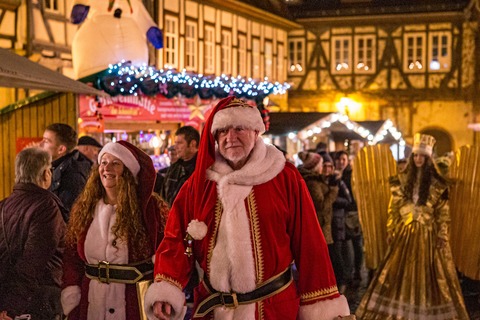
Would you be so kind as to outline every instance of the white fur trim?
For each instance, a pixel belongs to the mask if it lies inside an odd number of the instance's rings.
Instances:
[[[345,316],[350,315],[350,311],[346,297],[342,295],[337,298],[333,299],[319,301],[313,304],[301,306],[299,311],[298,320],[332,320],[339,316]]]
[[[211,133],[214,134],[218,129],[231,127],[242,126],[242,127],[258,131],[261,134],[265,132],[265,126],[262,119],[259,111],[257,108],[245,105],[244,107],[240,106],[231,107],[223,109],[217,112],[214,116],[211,129]]]
[[[154,303],[160,301],[169,303],[172,307],[174,311],[174,315],[170,318],[173,320],[183,320],[186,312],[185,299],[185,295],[180,289],[166,281],[162,281],[160,282],[155,282],[150,285],[145,295],[145,304],[144,309],[146,314],[149,319],[156,319],[153,313],[153,307]]]
[[[205,236],[208,230],[207,226],[203,221],[201,222],[196,219],[195,219],[191,221],[190,222],[187,228],[187,233],[195,240],[202,240]]]
[[[132,173],[135,178],[140,170],[140,165],[136,158],[128,148],[118,143],[109,142],[102,148],[98,156],[98,163],[101,163],[101,159],[104,153],[108,153],[120,159],[123,163]]]
[[[73,285],[74,286],[69,286],[62,290],[61,293],[61,301],[63,312],[67,316],[73,309],[79,305],[81,297],[81,289],[79,286]]]
[[[247,162],[240,170],[233,170],[217,152],[216,162],[207,172],[207,178],[217,182],[218,195],[223,207],[223,213],[220,222],[216,244],[212,254],[210,268],[209,278],[212,285],[218,291],[228,292],[232,290],[236,292],[246,292],[254,290],[256,286],[255,264],[252,246],[250,224],[244,201],[251,191],[253,186],[270,181],[282,171],[285,165],[285,159],[282,153],[273,146],[265,144],[259,136]],[[215,309],[215,318],[227,319],[255,320],[255,305],[252,304],[237,308],[233,312],[219,308]]]

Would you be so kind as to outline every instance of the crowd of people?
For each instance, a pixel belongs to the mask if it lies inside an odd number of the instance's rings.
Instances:
[[[15,165],[15,183],[12,194],[1,202],[0,267],[0,320],[28,314],[34,319],[137,319],[297,319],[314,320],[355,319],[344,295],[346,288],[357,286],[362,279],[363,257],[363,236],[356,202],[353,196],[351,156],[347,151],[328,152],[326,143],[297,154],[301,162],[296,168],[280,148],[265,143],[261,136],[265,131],[263,120],[257,109],[234,97],[221,99],[205,122],[202,134],[189,125],[175,131],[174,145],[166,150],[171,159],[169,167],[156,173],[149,155],[127,141],[109,142],[103,146],[92,137],[84,136],[79,139],[74,128],[58,123],[47,126],[40,145],[26,148],[17,155]],[[392,197],[388,211],[388,252],[370,280],[368,289],[356,311],[356,319],[468,319],[449,245],[448,178],[438,170],[433,161],[433,136],[415,135],[412,153],[398,174],[390,179]],[[146,291],[139,290],[143,284],[150,285]]]

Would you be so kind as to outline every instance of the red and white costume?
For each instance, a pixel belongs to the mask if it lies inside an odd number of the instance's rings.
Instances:
[[[97,280],[90,280],[85,273],[85,264],[97,264],[101,261],[106,261],[112,264],[132,264],[152,258],[155,251],[163,236],[163,222],[161,205],[152,194],[156,176],[152,161],[147,154],[124,141],[117,142],[131,151],[116,154],[106,146],[102,152],[108,152],[118,157],[136,177],[139,182],[138,189],[138,204],[149,240],[145,248],[134,247],[129,241],[124,241],[116,238],[112,231],[112,227],[117,223],[116,206],[105,203],[103,199],[99,199],[92,214],[93,218],[90,224],[86,225],[83,233],[76,245],[66,246],[63,261],[63,287],[61,300],[64,313],[72,320],[78,319],[99,320],[110,319],[121,320],[140,319],[140,312],[136,284],[110,283],[103,283]],[[100,162],[102,153],[98,156]]]
[[[243,293],[253,291],[259,285],[283,272],[294,262],[299,272],[298,283],[292,282],[283,291],[260,301],[232,308],[218,307],[205,316],[197,319],[217,319],[247,320],[262,319],[300,319],[331,320],[340,315],[349,315],[347,300],[338,293],[326,243],[320,229],[313,204],[304,181],[294,166],[285,162],[284,155],[273,146],[264,144],[262,138],[258,138],[246,164],[239,170],[233,170],[218,153],[211,153],[212,134],[203,132],[209,138],[202,136],[196,172],[186,183],[175,200],[167,222],[164,239],[157,251],[155,265],[155,283],[151,285],[146,295],[146,311],[153,320],[152,306],[155,301],[165,301],[171,304],[175,311],[175,319],[183,319],[182,312],[185,300],[182,289],[187,283],[197,261],[214,289],[218,291]],[[195,219],[206,224],[207,232],[203,238],[193,242],[193,256],[189,258],[184,254],[187,245],[184,240],[189,223]],[[195,307],[210,294],[203,281],[195,290]],[[213,155],[215,160],[213,164],[203,160]],[[232,99],[227,97],[218,104],[228,104]],[[211,118],[206,122],[206,128],[211,128]],[[204,147],[209,142],[210,149]],[[212,116],[218,111],[218,105]],[[206,169],[202,175],[202,168]]]

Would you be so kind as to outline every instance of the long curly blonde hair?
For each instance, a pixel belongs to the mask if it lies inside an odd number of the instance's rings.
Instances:
[[[138,202],[138,194],[137,185],[134,177],[127,167],[124,167],[124,171],[119,179],[116,214],[116,223],[112,228],[112,232],[117,239],[122,239],[132,245],[133,251],[133,258],[142,258],[150,254],[149,238],[148,238],[140,210],[140,206]],[[91,173],[84,190],[75,203],[71,212],[66,235],[66,241],[68,245],[74,245],[85,234],[93,219],[95,208],[99,200],[103,199],[107,195],[101,181],[99,171],[94,169]]]

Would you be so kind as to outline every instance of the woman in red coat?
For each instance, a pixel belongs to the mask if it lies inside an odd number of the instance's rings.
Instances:
[[[164,224],[168,209],[164,201],[152,193],[156,176],[152,161],[148,155],[128,142],[107,143],[98,155],[99,168],[93,171],[83,192],[73,208],[67,231],[67,247],[64,259],[64,280],[62,294],[62,308],[69,319],[140,319],[139,303],[137,297],[136,282],[152,278],[153,272],[152,256],[163,237]]]

